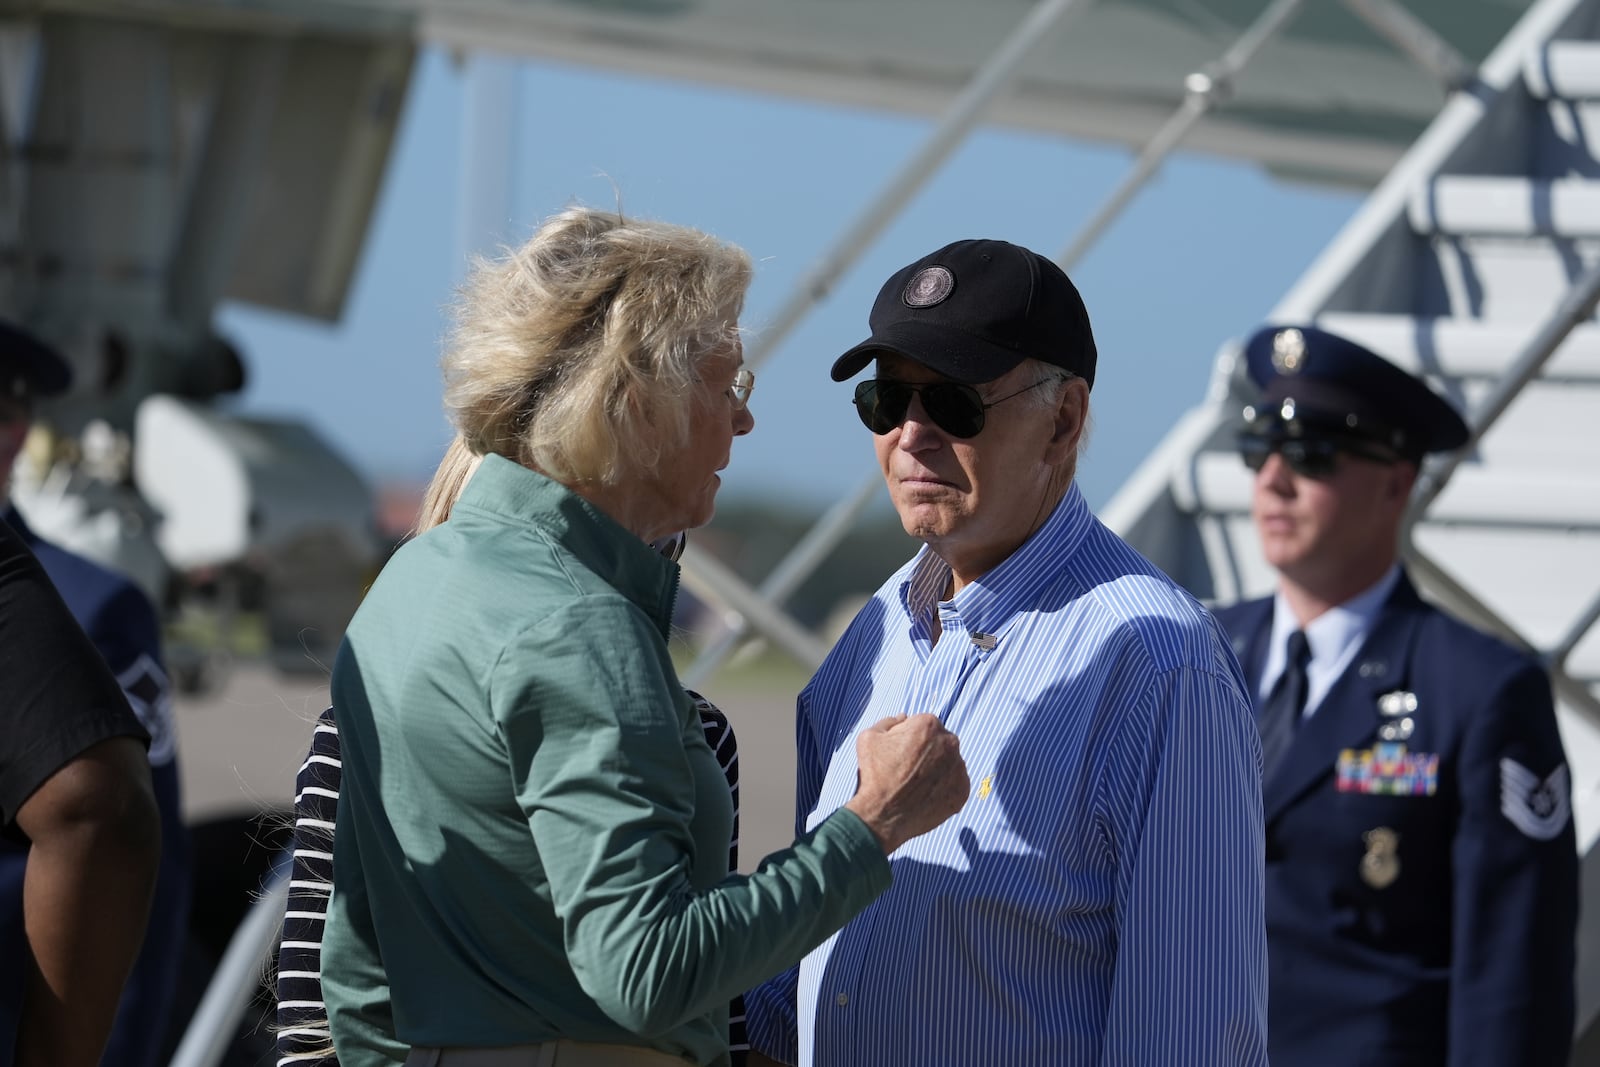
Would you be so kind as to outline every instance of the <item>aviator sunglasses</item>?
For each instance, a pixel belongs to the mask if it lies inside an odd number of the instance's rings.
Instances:
[[[1381,449],[1364,447],[1352,441],[1318,438],[1277,439],[1263,435],[1246,433],[1238,437],[1238,450],[1245,466],[1253,472],[1259,472],[1274,452],[1280,454],[1292,472],[1301,476],[1317,480],[1329,478],[1337,472],[1341,453],[1385,464],[1397,463],[1398,457]]]
[[[887,434],[902,424],[906,417],[912,395],[919,395],[928,418],[939,428],[953,437],[963,439],[977,436],[984,428],[988,409],[1049,382],[1067,380],[1061,376],[1048,376],[1005,396],[986,402],[975,387],[951,382],[926,383],[917,385],[883,379],[871,379],[858,383],[852,400],[862,423],[877,436]]]

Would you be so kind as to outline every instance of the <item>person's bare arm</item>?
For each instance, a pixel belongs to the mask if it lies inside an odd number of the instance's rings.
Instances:
[[[15,823],[31,841],[24,886],[24,925],[32,953],[18,1034],[15,1067],[95,1067],[110,1033],[124,980],[142,943],[160,856],[160,824],[143,743],[131,738],[113,738],[89,747],[45,781],[19,808]]]

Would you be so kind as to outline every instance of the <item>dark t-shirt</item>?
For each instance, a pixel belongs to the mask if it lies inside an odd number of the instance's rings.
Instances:
[[[132,736],[147,744],[149,739],[104,661],[69,612],[47,576],[15,532],[0,521],[0,828],[9,836],[19,836],[13,824],[20,807],[51,775],[91,746],[113,737]]]

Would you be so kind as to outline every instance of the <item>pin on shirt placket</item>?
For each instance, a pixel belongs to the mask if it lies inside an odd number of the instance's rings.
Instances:
[[[949,681],[935,684],[943,700],[940,705],[939,719],[949,728],[954,728],[954,713],[960,702],[970,673],[992,653],[999,643],[996,635],[968,630],[955,606],[947,601],[939,604],[940,625],[944,638],[936,647],[928,666],[936,675],[945,675]]]

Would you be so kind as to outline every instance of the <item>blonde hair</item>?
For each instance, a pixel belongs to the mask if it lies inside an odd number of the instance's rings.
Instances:
[[[655,473],[661,461],[688,442],[693,384],[701,360],[737,342],[737,321],[751,273],[749,257],[735,246],[688,227],[624,218],[621,214],[574,207],[546,221],[527,243],[496,260],[478,262],[458,298],[442,364],[445,408],[467,451],[476,457],[495,452],[569,485],[616,485],[626,474]]]
[[[473,453],[463,434],[457,433],[448,447],[424,494],[413,534],[420,534],[448,520],[452,509],[461,492],[483,459],[482,455]]]

